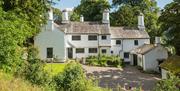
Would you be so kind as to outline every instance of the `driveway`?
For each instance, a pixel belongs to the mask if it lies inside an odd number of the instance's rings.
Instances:
[[[117,86],[126,87],[126,88],[131,87],[137,87],[141,86],[143,90],[148,91],[152,90],[158,80],[160,80],[160,77],[156,75],[150,74],[141,73],[136,67],[132,66],[127,66],[124,68],[123,69],[110,67],[97,67],[87,66],[83,65],[83,67],[86,71],[87,72],[87,76],[93,76],[99,80],[99,86],[104,87],[112,88],[113,89],[117,88]]]

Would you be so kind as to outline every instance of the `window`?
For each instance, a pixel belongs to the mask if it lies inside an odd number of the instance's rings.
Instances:
[[[134,40],[134,45],[138,45],[138,40]]]
[[[81,40],[81,36],[72,36],[72,40]]]
[[[88,38],[88,40],[97,40],[97,36],[95,35],[89,35]]]
[[[106,53],[106,49],[102,49],[101,51],[104,55]]]
[[[84,48],[76,48],[76,53],[84,53]]]
[[[97,48],[89,48],[89,53],[97,53]]]
[[[116,40],[116,45],[121,45],[121,40]]]
[[[111,51],[111,54],[113,54],[113,51]]]
[[[47,58],[53,58],[53,48],[47,48]]]
[[[125,52],[124,54],[124,58],[129,58],[129,52]]]
[[[102,40],[106,40],[107,38],[107,36],[105,35],[103,35],[101,36]]]

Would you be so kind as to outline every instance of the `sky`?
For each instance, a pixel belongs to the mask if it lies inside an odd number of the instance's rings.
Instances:
[[[61,1],[57,1],[57,4],[53,6],[55,7],[61,9],[61,10],[67,8],[72,8],[80,4],[80,0],[59,0]],[[157,0],[158,8],[159,6],[162,10],[164,6],[169,3],[173,1],[174,0]],[[112,1],[113,0],[109,0],[110,4]]]

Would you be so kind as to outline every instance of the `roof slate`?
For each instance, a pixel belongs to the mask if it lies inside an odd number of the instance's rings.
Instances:
[[[140,30],[136,29],[129,29],[122,27],[111,27],[110,34],[111,32],[111,38],[150,38],[147,32],[145,31]]]
[[[156,46],[153,44],[145,44],[141,46],[132,50],[131,49],[131,53],[144,54],[148,53],[148,52],[157,47],[158,46]]]

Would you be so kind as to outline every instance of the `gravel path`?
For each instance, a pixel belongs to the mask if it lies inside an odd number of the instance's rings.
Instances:
[[[92,75],[99,80],[99,86],[104,87],[113,88],[111,89],[117,88],[118,84],[119,85],[122,87],[124,87],[125,86],[126,88],[131,87],[137,87],[142,86],[142,89],[146,91],[148,91],[152,90],[152,89],[155,85],[158,80],[160,80],[160,77],[155,75],[142,73],[134,67],[132,66],[126,66],[125,68],[121,69],[122,68],[105,67],[97,67],[87,66],[83,65],[83,67],[86,71],[87,72],[87,76],[91,76]]]

